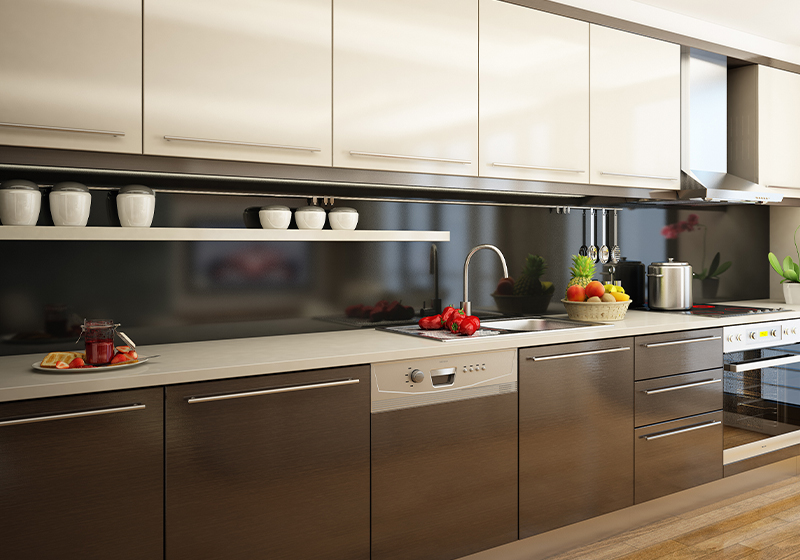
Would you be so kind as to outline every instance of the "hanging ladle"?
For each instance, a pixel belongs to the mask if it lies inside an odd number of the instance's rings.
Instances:
[[[591,258],[593,262],[598,262],[598,249],[595,243],[595,214],[596,210],[592,208],[593,209],[589,209],[590,223],[589,228],[590,240],[589,238],[590,244],[588,248],[588,254],[589,258]]]
[[[604,264],[609,261],[609,249],[606,243],[606,236],[607,232],[606,223],[606,218],[607,210],[601,208],[600,213],[599,227],[600,225],[600,237],[602,237],[602,244],[598,250],[598,259],[600,263]]]
[[[621,257],[621,249],[618,244],[618,210],[614,209],[611,219],[613,222],[613,228],[611,228],[613,236],[611,240],[613,244],[610,250],[610,262],[616,264],[620,261]]]

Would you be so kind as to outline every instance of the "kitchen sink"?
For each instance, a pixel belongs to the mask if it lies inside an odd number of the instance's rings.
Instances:
[[[607,327],[612,325],[605,323],[597,323],[581,321],[577,321],[569,319],[538,317],[530,317],[526,318],[521,318],[489,321],[480,323],[482,327],[513,332],[535,332],[589,328]]]

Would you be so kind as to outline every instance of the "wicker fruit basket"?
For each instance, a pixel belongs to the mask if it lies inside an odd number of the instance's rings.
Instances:
[[[608,321],[616,321],[624,319],[631,300],[616,302],[576,302],[563,299],[561,301],[565,306],[569,318],[574,320],[585,321],[595,321],[599,322]]]

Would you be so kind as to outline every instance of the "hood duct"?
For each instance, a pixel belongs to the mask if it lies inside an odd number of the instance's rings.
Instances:
[[[741,203],[760,204],[781,202],[782,195],[766,192],[760,185],[727,172],[727,57],[696,49],[683,48],[681,55],[681,128],[682,132],[681,147],[681,190],[677,193],[679,201],[699,203]]]

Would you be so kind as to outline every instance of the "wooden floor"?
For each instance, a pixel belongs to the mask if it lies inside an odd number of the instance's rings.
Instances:
[[[795,477],[711,505],[662,520],[550,558],[549,560],[732,560],[774,560],[785,559],[800,560],[800,477]]]

